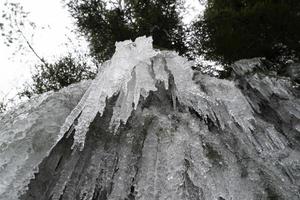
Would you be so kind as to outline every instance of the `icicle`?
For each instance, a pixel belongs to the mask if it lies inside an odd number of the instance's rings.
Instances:
[[[153,65],[152,63],[153,70],[155,77],[156,80],[161,81],[163,82],[166,89],[168,90],[169,84],[169,73],[165,70],[167,69],[166,62],[166,61],[163,55],[161,54],[159,54],[153,58]]]
[[[135,40],[135,42],[127,41],[116,43],[116,51],[112,58],[103,71],[99,73],[80,103],[72,112],[61,129],[61,135],[68,131],[77,119],[78,123],[75,127],[74,143],[73,148],[79,146],[81,150],[84,146],[85,136],[91,123],[98,113],[102,116],[106,105],[106,100],[117,94],[122,94],[119,98],[117,106],[114,110],[114,115],[112,118],[112,123],[118,128],[120,122],[122,121],[126,122],[133,109],[132,104],[134,104],[136,109],[141,94],[146,97],[150,90],[156,90],[153,78],[149,74],[148,69],[151,63],[151,58],[155,56],[158,53],[152,49],[152,38],[140,37]],[[138,77],[135,84],[132,84],[132,73],[139,73],[135,76]]]
[[[99,81],[105,68],[108,66],[109,62],[105,62],[100,68],[99,66],[99,72],[95,79],[90,86],[83,96],[80,101],[77,105],[68,116],[65,121],[64,125],[61,127],[60,132],[59,138],[63,137],[64,134],[70,129],[74,122],[78,117],[84,108],[85,105],[88,97],[93,89],[97,88],[97,84]]]
[[[137,107],[141,96],[147,98],[150,91],[157,91],[156,85],[159,81],[164,83],[165,89],[170,90],[172,97],[173,107],[175,111],[177,99],[182,104],[192,108],[201,116],[210,118],[215,124],[219,124],[223,129],[225,126],[232,127],[232,120],[239,124],[244,130],[249,132],[252,128],[250,121],[254,119],[251,107],[240,91],[229,81],[222,81],[207,77],[204,84],[214,85],[208,88],[218,88],[214,91],[203,91],[193,80],[192,63],[185,58],[179,56],[176,52],[162,51],[155,51],[152,47],[152,38],[141,37],[136,39],[135,42],[127,41],[116,43],[116,52],[110,61],[106,63],[107,66],[99,74],[84,96],[82,100],[67,119],[65,124],[61,130],[61,135],[70,129],[76,119],[78,123],[75,127],[74,143],[73,147],[79,146],[81,150],[84,146],[85,136],[89,129],[91,123],[98,113],[102,115],[106,106],[106,100],[118,94],[118,98],[115,106],[113,109],[113,115],[110,122],[110,128],[115,132],[118,130],[120,123],[126,123],[131,114]]]

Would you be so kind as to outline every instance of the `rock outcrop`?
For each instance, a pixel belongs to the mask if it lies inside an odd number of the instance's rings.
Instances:
[[[31,151],[43,153],[28,153],[23,163],[19,163],[18,149],[25,152],[23,143],[19,143],[17,139],[6,139],[6,141],[14,140],[14,144],[6,144],[13,153],[0,146],[0,162],[6,158],[11,160],[10,165],[0,165],[1,190],[0,199],[15,199],[15,195],[24,200],[123,200],[143,199],[176,200],[184,199],[193,200],[300,200],[300,91],[286,78],[273,77],[256,72],[255,68],[264,68],[260,59],[244,60],[235,63],[232,81],[218,79],[199,74],[194,75],[192,83],[179,82],[189,76],[188,62],[179,62],[179,56],[169,52],[160,52],[150,56],[150,78],[143,73],[144,79],[155,86],[139,93],[138,103],[124,110],[131,115],[125,120],[119,120],[117,131],[112,126],[112,119],[122,119],[122,112],[115,113],[128,105],[128,91],[117,88],[115,93],[105,100],[103,112],[97,112],[93,118],[84,137],[80,134],[80,141],[75,137],[81,113],[98,100],[92,98],[94,89],[101,86],[100,76],[91,84],[90,88],[67,121],[66,131],[60,134],[58,128],[82,95],[82,89],[87,88],[88,83],[70,87],[67,98],[64,91],[47,96],[53,101],[45,101],[29,112],[32,117],[36,111],[41,113],[34,117],[42,121],[37,126],[26,121],[14,121],[23,136],[31,144],[33,134],[36,138]],[[138,73],[134,66],[124,80],[130,88],[138,88],[131,82]],[[6,169],[11,173],[27,175],[26,181],[16,174],[4,188]],[[7,126],[8,121],[1,121],[0,131],[1,137],[5,137],[4,130],[16,129]],[[22,182],[23,186],[14,194],[9,187]],[[22,167],[13,171],[9,168],[15,164]],[[159,74],[167,73],[167,80],[163,74],[159,77],[154,69],[159,69]],[[137,45],[133,42],[130,51],[136,51]],[[30,128],[22,130],[22,123]],[[9,115],[4,115],[2,119],[8,119]],[[183,72],[176,65],[183,67]],[[28,177],[32,178],[28,185]],[[17,119],[16,115],[12,118]]]

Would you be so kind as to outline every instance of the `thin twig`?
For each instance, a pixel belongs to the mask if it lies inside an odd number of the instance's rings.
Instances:
[[[28,46],[35,55],[43,64],[47,66],[47,64],[44,59],[40,57],[34,49],[33,47],[28,40],[20,28],[16,20],[15,19],[15,23],[19,32],[20,32],[23,38],[26,42]]]

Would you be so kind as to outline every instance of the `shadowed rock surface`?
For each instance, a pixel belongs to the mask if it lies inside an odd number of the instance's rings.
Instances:
[[[222,129],[220,124],[205,116],[201,116],[194,110],[177,102],[177,108],[173,109],[172,94],[159,85],[157,92],[151,92],[147,99],[141,99],[138,108],[132,114],[127,123],[122,125],[114,136],[109,129],[110,120],[117,97],[109,99],[102,118],[98,115],[92,123],[88,132],[83,150],[70,150],[73,143],[73,133],[66,133],[39,166],[39,171],[31,181],[26,192],[21,198],[25,200],[48,200],[53,199],[74,200],[89,199],[93,200],[120,199],[143,199],[147,200],[160,199],[219,200],[295,200],[300,199],[300,114],[299,88],[293,87],[288,79],[269,77],[262,74],[249,72],[245,74],[242,70],[235,74],[235,84],[241,91],[253,109],[253,117],[251,132],[244,131],[233,119],[230,126],[226,125]],[[208,94],[217,90],[229,90],[234,88],[225,88],[222,80],[217,81],[213,78],[196,75],[195,80],[201,89]],[[241,68],[250,65],[262,65],[259,59],[239,61],[235,64]],[[227,108],[220,105],[222,112],[228,112]]]

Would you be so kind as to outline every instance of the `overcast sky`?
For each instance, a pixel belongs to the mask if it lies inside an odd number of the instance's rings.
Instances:
[[[34,22],[38,26],[31,41],[35,49],[41,56],[46,58],[46,60],[50,61],[62,55],[66,54],[69,50],[65,44],[68,43],[68,36],[73,40],[79,39],[70,31],[74,29],[73,22],[66,9],[62,5],[61,0],[14,0],[15,2],[19,2],[24,6],[24,10],[30,12],[28,19]],[[40,63],[34,55],[28,49],[23,57],[19,54],[13,56],[14,49],[7,47],[3,44],[3,39],[0,35],[0,101],[4,98],[14,98],[17,92],[26,81],[30,81],[30,77],[34,64]],[[203,10],[203,6],[199,5],[199,0],[187,0],[187,5],[190,9],[183,18],[185,22],[191,21],[200,10]],[[79,43],[80,43],[83,49],[87,48],[86,42],[81,39]],[[2,10],[5,0],[0,0],[0,10]],[[26,36],[29,38],[32,33],[28,31]],[[44,26],[44,29],[40,28]]]

